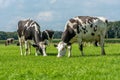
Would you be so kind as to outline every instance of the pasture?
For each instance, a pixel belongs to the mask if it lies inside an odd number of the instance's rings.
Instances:
[[[85,56],[81,56],[81,54],[78,48],[78,45],[76,44],[73,45],[72,52],[72,57],[68,58],[67,55],[61,58],[57,58],[56,56],[57,54],[57,50],[54,46],[53,48],[53,44],[47,47],[47,50],[48,56],[44,57],[40,55],[41,56],[35,56],[34,51],[36,49],[32,48],[32,54],[27,56],[20,56],[20,54],[19,47],[14,44],[13,45],[5,46],[3,45],[5,44],[0,44],[0,80],[119,80],[120,78],[120,44],[118,43],[113,43],[115,44],[109,43],[111,44],[106,43],[105,46],[106,55],[105,56],[101,56],[100,53],[100,47],[94,47],[93,45],[84,47]]]

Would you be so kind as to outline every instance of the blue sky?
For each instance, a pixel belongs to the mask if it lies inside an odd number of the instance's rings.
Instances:
[[[101,16],[105,17],[110,21],[116,21],[120,20],[120,1],[118,0],[0,0],[0,31],[9,31],[7,32],[16,31],[17,29],[17,24],[19,20],[23,19],[27,19],[29,18],[34,20],[38,22],[38,23],[41,27],[41,30],[49,29],[52,30],[56,30],[60,31],[64,30],[64,26],[67,20],[75,16]]]

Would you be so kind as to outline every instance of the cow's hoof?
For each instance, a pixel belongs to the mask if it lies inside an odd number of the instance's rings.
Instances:
[[[24,54],[24,56],[27,56],[27,54]]]
[[[38,56],[37,52],[36,54],[35,52],[35,56]]]
[[[58,58],[63,57],[61,55],[57,55]]]
[[[46,56],[48,55],[44,55],[42,56]]]
[[[22,56],[23,54],[24,53],[19,54]]]
[[[103,56],[107,54],[102,54]]]
[[[67,57],[70,58],[72,56],[70,55]]]

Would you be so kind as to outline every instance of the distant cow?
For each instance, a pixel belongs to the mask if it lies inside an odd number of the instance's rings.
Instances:
[[[39,52],[43,54],[43,56],[46,56],[45,47],[44,43],[45,44],[44,42],[41,42],[41,37],[40,36],[41,34],[40,27],[37,22],[29,19],[27,20],[20,20],[18,23],[18,28],[17,33],[18,31],[18,36],[20,47],[21,55],[23,55],[23,45],[25,42],[25,55],[30,54],[31,50],[30,51],[31,45],[32,44],[33,44],[37,45],[35,55],[37,56]],[[29,42],[31,40],[34,42]]]
[[[8,38],[5,42],[5,46],[6,46],[13,43],[14,42],[14,38]]]
[[[69,20],[67,22],[65,26],[65,29],[62,35],[62,41],[58,43],[60,44],[54,46],[57,47],[58,51],[58,53],[57,57],[59,57],[65,55],[67,46],[68,48],[68,57],[72,56],[71,55],[71,44],[75,42],[78,42],[79,44],[79,48],[82,54],[83,55],[84,55],[83,50],[83,42],[89,42],[98,41],[100,42],[101,50],[101,54],[104,55],[105,55],[104,44],[104,39],[106,32],[107,24],[107,20],[105,18],[101,17],[97,17],[83,16],[79,16],[72,18]]]

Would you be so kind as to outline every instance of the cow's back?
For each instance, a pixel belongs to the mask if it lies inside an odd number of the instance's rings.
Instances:
[[[99,40],[100,35],[104,35],[104,37],[106,32],[107,26],[107,25],[105,21],[100,18],[92,18],[91,21],[93,22],[89,23],[91,22],[88,22],[87,21],[89,21],[90,17],[88,20],[86,18],[86,22],[86,23],[83,23],[81,22],[82,25],[78,27],[80,27],[81,34],[80,32],[79,37],[80,37],[84,40],[82,41],[88,41]],[[83,27],[84,27],[84,28],[83,29]]]
[[[71,38],[70,40],[69,38],[70,42],[74,42],[78,40],[77,38],[81,38],[83,41],[87,41],[88,43],[88,41],[99,40],[100,36],[100,35],[104,35],[105,36],[107,25],[107,19],[106,19],[102,17],[97,17],[83,16],[79,16],[72,18],[68,21],[67,22],[65,26],[65,30],[63,34],[63,37],[61,38],[67,39],[68,37],[69,36],[73,34],[74,34]],[[71,32],[69,31],[76,32],[69,35],[67,35],[67,33],[65,32]],[[65,36],[64,37],[64,33],[66,35],[68,36]]]
[[[18,23],[18,30],[17,31],[20,38],[23,34],[24,28],[24,27],[28,20],[20,20]]]

